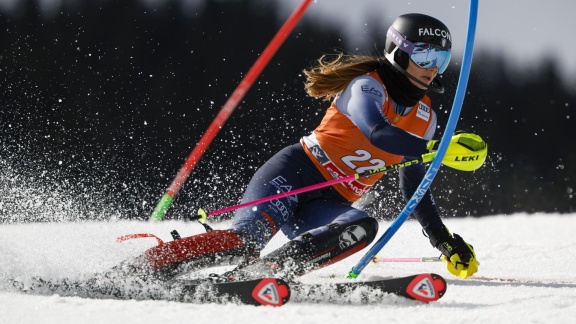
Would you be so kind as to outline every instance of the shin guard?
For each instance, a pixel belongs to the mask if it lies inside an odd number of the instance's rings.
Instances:
[[[313,270],[335,263],[367,247],[374,239],[378,230],[378,224],[375,219],[368,217],[343,224],[332,223],[302,234],[296,238],[252,264],[240,268],[235,271],[236,277],[230,279],[244,279],[254,277],[269,276],[280,277],[288,279],[303,275]]]

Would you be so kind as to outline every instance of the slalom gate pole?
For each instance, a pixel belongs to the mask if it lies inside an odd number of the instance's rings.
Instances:
[[[308,186],[262,198],[236,205],[213,211],[207,212],[201,209],[199,212],[199,217],[192,217],[192,219],[202,218],[203,217],[216,215],[265,202],[299,194],[345,182],[357,179],[379,173],[398,169],[421,163],[430,162],[433,160],[436,153],[434,152],[422,155],[422,157],[415,159],[394,164],[380,168],[366,171],[361,173],[352,174],[347,176],[324,182]]]
[[[471,0],[470,2],[467,35],[459,78],[454,101],[450,115],[443,135],[435,157],[427,171],[422,181],[413,195],[399,215],[384,233],[373,245],[370,249],[350,271],[347,278],[357,278],[364,268],[374,259],[376,255],[392,237],[411,214],[429,188],[438,171],[456,127],[459,117],[465,95],[471,67],[477,19],[478,7],[478,0]]]
[[[254,82],[301,18],[313,0],[304,0],[294,11],[267,46],[226,102],[207,130],[203,135],[179,171],[169,187],[158,203],[151,215],[150,219],[154,221],[160,221],[165,215],[179,191],[208,147]]]

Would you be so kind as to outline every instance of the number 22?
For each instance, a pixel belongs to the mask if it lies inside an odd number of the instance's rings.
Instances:
[[[361,173],[366,171],[385,167],[386,163],[382,160],[378,159],[371,159],[372,155],[368,151],[364,150],[356,150],[355,153],[357,154],[356,156],[352,155],[345,156],[340,159],[345,163],[345,164],[356,172]],[[354,163],[358,161],[362,162],[367,161],[373,166],[359,167]]]

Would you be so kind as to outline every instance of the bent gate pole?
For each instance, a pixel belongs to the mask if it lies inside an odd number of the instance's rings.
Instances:
[[[158,203],[151,215],[150,219],[154,221],[160,221],[165,215],[179,191],[213,140],[260,74],[306,11],[313,0],[304,0],[296,9],[287,20],[267,46],[226,102],[207,130],[203,135],[179,171],[169,187]]]
[[[459,79],[453,104],[451,113],[448,120],[447,125],[435,157],[416,191],[398,216],[389,227],[362,258],[351,270],[348,274],[348,278],[357,278],[363,269],[374,259],[376,255],[387,243],[411,214],[429,188],[439,169],[457,124],[465,95],[471,67],[478,11],[478,0],[471,0],[470,3],[467,36]]]

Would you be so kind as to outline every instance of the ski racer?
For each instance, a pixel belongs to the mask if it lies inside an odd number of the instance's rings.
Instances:
[[[277,153],[256,171],[244,193],[242,203],[371,169],[379,168],[418,157],[434,149],[438,141],[433,139],[438,120],[427,94],[430,90],[442,93],[444,89],[437,77],[445,71],[451,58],[451,35],[447,27],[437,19],[426,15],[413,13],[400,16],[394,21],[387,32],[384,57],[338,53],[333,56],[322,56],[312,68],[304,71],[306,78],[305,88],[310,96],[331,102],[322,121],[312,133],[303,137],[300,142],[286,147]],[[223,280],[240,280],[255,276],[296,276],[338,261],[368,246],[378,233],[378,222],[364,211],[353,206],[384,174],[379,173],[352,181],[240,209],[236,212],[230,229],[209,232],[192,237],[186,248],[160,248],[148,256],[155,268],[170,267],[191,259],[209,256],[217,260],[233,255],[246,257],[243,264],[222,276]],[[477,271],[479,265],[473,247],[457,234],[452,234],[443,223],[432,194],[428,189],[413,213],[431,244],[441,252],[451,274],[467,278]],[[410,198],[425,175],[425,167],[422,163],[399,169],[399,188],[406,200]],[[485,158],[487,146],[479,136],[469,133],[455,134],[448,151],[460,145],[472,148]],[[281,230],[290,240],[284,246],[259,259],[259,251]]]

